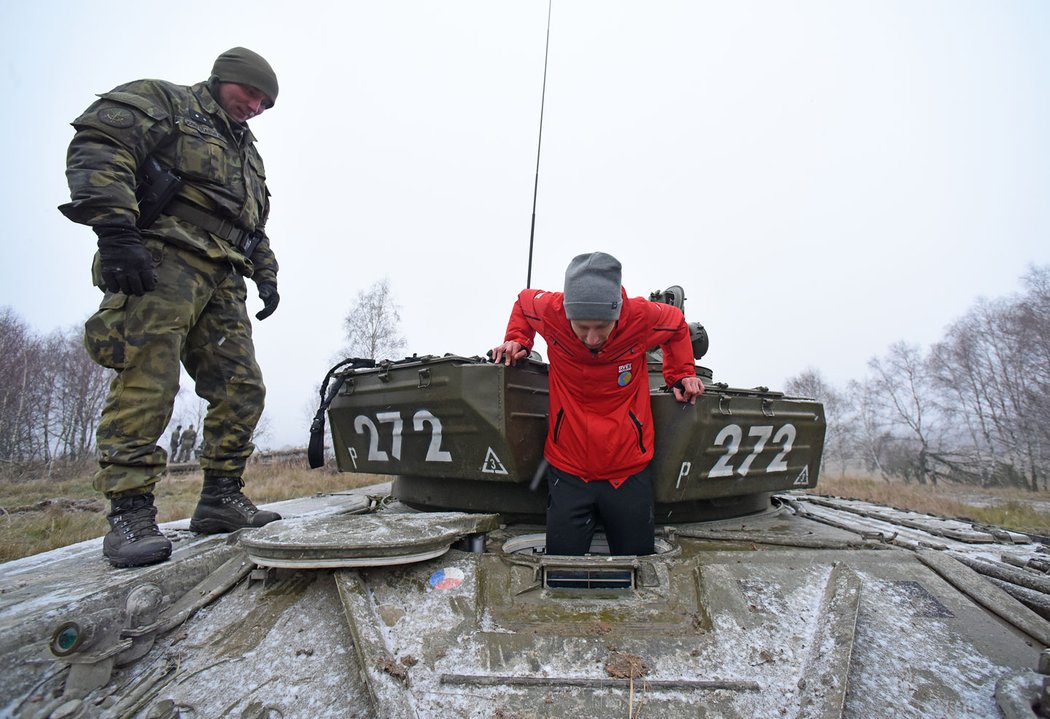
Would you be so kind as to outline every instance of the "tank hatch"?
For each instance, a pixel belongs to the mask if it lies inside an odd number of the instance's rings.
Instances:
[[[252,561],[263,567],[310,569],[381,566],[408,564],[436,558],[446,553],[454,543],[465,537],[483,534],[498,528],[498,515],[450,512],[421,514],[393,513],[288,519],[275,522],[245,535],[240,541]]]

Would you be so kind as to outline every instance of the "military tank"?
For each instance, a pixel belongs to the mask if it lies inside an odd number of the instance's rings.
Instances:
[[[516,719],[539,717],[1043,717],[1050,664],[1050,564],[1042,538],[855,501],[796,492],[817,486],[825,428],[822,404],[764,388],[731,388],[700,367],[707,389],[695,406],[678,404],[662,385],[658,353],[650,353],[649,375],[656,433],[657,554],[612,557],[600,532],[585,557],[559,557],[545,553],[542,447],[547,422],[546,369],[540,357],[510,368],[479,357],[415,356],[396,362],[347,361],[326,377],[314,440],[328,419],[338,469],[388,475],[390,481],[363,489],[267,505],[287,518],[257,530],[207,537],[192,534],[186,520],[161,527],[176,547],[169,562],[135,570],[114,570],[102,559],[99,539],[0,566],[0,717],[242,717],[458,717]],[[669,288],[652,298],[682,305],[682,289]],[[707,335],[694,324],[694,354],[703,356]]]

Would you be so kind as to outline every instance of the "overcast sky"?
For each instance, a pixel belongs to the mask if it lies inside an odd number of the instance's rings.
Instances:
[[[676,283],[687,289],[687,319],[704,323],[712,339],[704,364],[730,385],[781,388],[786,379],[812,367],[837,386],[866,375],[866,362],[900,339],[927,348],[979,298],[1012,294],[1029,265],[1050,263],[1050,4],[1044,0],[918,0],[759,2],[553,0],[532,286],[560,290],[565,266],[575,254],[603,249],[622,260],[627,293],[640,296]],[[94,234],[65,220],[54,208],[68,198],[63,162],[74,118],[100,93],[134,78],[153,77],[189,84],[205,79],[216,55],[238,44],[257,50],[273,64],[282,88],[275,108],[252,121],[273,196],[269,234],[280,264],[278,312],[254,329],[268,387],[269,446],[304,446],[318,384],[344,342],[342,321],[358,292],[386,276],[398,301],[410,353],[476,355],[501,341],[511,303],[526,281],[547,16],[547,1],[420,2],[82,2],[6,2],[0,12],[0,96],[3,100],[0,212],[6,257],[0,268],[0,305],[8,305],[40,333],[81,324],[102,298],[89,281]],[[250,284],[250,311],[261,307]]]

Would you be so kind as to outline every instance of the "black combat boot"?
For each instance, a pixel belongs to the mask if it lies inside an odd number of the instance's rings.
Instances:
[[[241,492],[244,482],[238,477],[206,477],[205,477],[200,499],[190,523],[190,530],[204,534],[211,534],[229,532],[244,528],[258,528],[281,518],[279,514],[273,512],[260,510]]]
[[[165,561],[171,554],[172,544],[160,531],[156,522],[157,509],[154,505],[154,494],[148,493],[116,495],[111,498],[111,511],[107,516],[111,529],[104,538],[103,553],[113,566],[120,568],[143,566]]]

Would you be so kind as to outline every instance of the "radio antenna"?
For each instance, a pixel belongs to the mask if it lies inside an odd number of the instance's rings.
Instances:
[[[542,131],[544,111],[548,56],[549,56],[549,36],[552,0],[548,0],[548,16],[546,36],[544,65],[538,138],[536,168],[534,184],[534,191],[530,232],[528,266],[526,289],[531,288],[531,279],[536,217],[536,210],[538,190],[538,183],[540,160],[540,153],[542,141]]]

